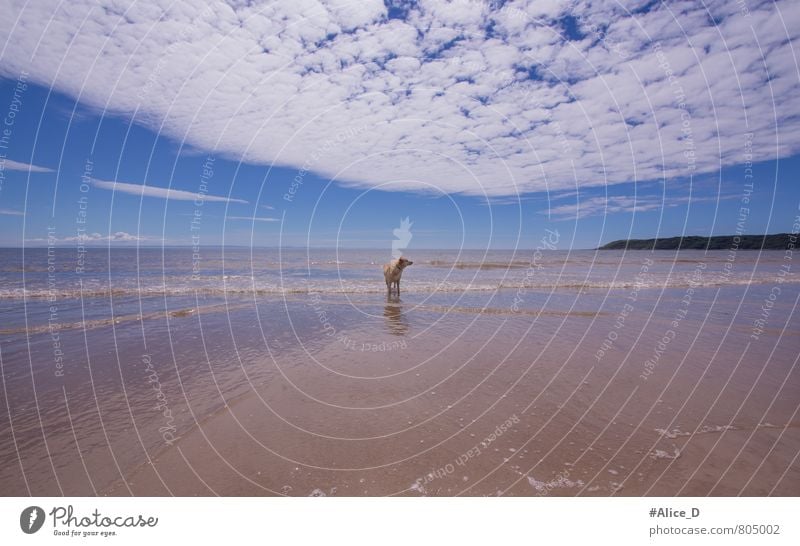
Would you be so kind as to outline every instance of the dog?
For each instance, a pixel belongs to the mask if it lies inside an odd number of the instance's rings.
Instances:
[[[401,257],[391,261],[383,266],[384,275],[387,288],[387,294],[390,298],[392,291],[392,284],[396,287],[397,296],[399,297],[400,293],[400,280],[404,269],[408,266],[413,264],[413,262]]]

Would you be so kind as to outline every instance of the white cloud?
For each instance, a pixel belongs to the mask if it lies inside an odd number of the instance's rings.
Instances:
[[[138,196],[151,197],[174,200],[189,201],[202,200],[200,201],[209,202],[248,203],[244,200],[231,198],[201,193],[137,184],[92,179],[92,185],[99,188]]]
[[[25,216],[25,212],[16,210],[8,209],[0,209],[0,215],[19,216]]]
[[[142,237],[137,235],[133,235],[126,232],[119,231],[112,234],[106,235],[102,235],[99,233],[93,233],[82,238],[84,241],[93,242],[103,242],[107,241],[112,242],[132,242],[146,239],[146,237]],[[72,237],[65,240],[75,240],[80,241],[81,237]]]
[[[741,196],[695,197],[673,197],[651,196],[634,197],[622,196],[602,196],[585,199],[578,199],[573,203],[554,206],[541,212],[556,221],[565,220],[574,220],[591,216],[603,216],[616,213],[640,213],[684,205],[705,202],[715,202],[719,200],[739,199]]]
[[[793,44],[800,36],[800,4],[794,0],[750,1],[744,14],[740,3],[721,0],[692,3],[652,3],[606,1],[514,0],[497,7],[497,2],[426,0],[406,9],[405,20],[388,19],[384,2],[339,0],[258,3],[159,0],[126,4],[104,0],[76,0],[72,2],[7,0],[0,26],[0,42],[8,44],[0,60],[0,73],[12,78],[24,70],[30,80],[77,97],[92,108],[128,116],[137,111],[135,121],[192,146],[256,164],[275,164],[312,170],[350,185],[398,190],[417,189],[496,196],[606,184],[708,172],[746,161],[744,133],[753,133],[752,160],[765,160],[800,153],[800,88]],[[563,15],[575,16],[581,36],[566,36]]]
[[[53,169],[16,161],[5,158],[0,158],[0,168],[17,171],[25,171],[39,173],[53,172]]]
[[[27,242],[55,242],[56,244],[69,243],[83,243],[88,244],[105,243],[127,243],[151,240],[153,239],[147,236],[135,235],[123,231],[119,231],[112,234],[105,235],[96,232],[73,236],[53,239],[39,238],[27,239]]]
[[[225,216],[225,220],[239,220],[253,222],[280,222],[280,218],[264,217],[258,217],[236,216]]]

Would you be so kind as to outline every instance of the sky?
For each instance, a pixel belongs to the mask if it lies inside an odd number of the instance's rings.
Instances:
[[[89,1],[28,3],[2,0],[0,27],[0,245],[213,245],[382,247],[390,244],[402,218],[410,218],[413,248],[534,248],[549,230],[558,230],[563,248],[593,248],[615,239],[790,231],[800,210],[800,68],[794,46],[800,33],[800,3],[789,1],[693,2],[451,1],[133,2]]]

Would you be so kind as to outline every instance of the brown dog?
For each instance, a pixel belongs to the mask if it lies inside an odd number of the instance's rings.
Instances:
[[[399,286],[403,270],[408,266],[413,264],[413,262],[401,257],[391,261],[383,266],[384,275],[387,288],[387,295],[391,297],[393,283],[396,288],[397,295],[399,298],[400,292]]]

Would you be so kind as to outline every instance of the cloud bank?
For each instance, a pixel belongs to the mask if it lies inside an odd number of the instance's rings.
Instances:
[[[719,200],[740,199],[739,195],[733,196],[706,197],[638,196],[634,197],[624,196],[592,197],[565,204],[555,205],[542,212],[555,220],[574,220],[591,216],[604,216],[617,213],[640,213],[674,207],[705,202],[718,202]]]
[[[51,239],[45,238],[39,238],[27,239],[27,242],[31,242],[35,243],[46,242],[50,243],[54,242],[58,244],[65,243],[75,243],[94,244],[107,242],[110,243],[128,243],[146,241],[152,239],[149,237],[136,235],[121,231],[105,235],[96,232],[67,237]]]
[[[131,183],[107,181],[96,179],[92,179],[92,185],[98,188],[144,197],[151,197],[163,199],[186,201],[221,202],[238,203],[248,203],[245,200],[194,192]]]
[[[16,161],[5,158],[0,158],[0,164],[2,164],[2,168],[7,170],[24,171],[34,173],[46,173],[53,172],[53,169]]]
[[[310,170],[350,185],[396,190],[430,190],[492,196],[673,177],[717,171],[724,166],[788,156],[800,151],[799,65],[793,48],[800,32],[800,4],[794,0],[733,2],[567,1],[342,1],[245,2],[76,0],[72,2],[5,0],[0,27],[0,73],[10,78],[28,71],[30,80],[80,98],[88,106],[121,115],[199,148],[251,163]]]

